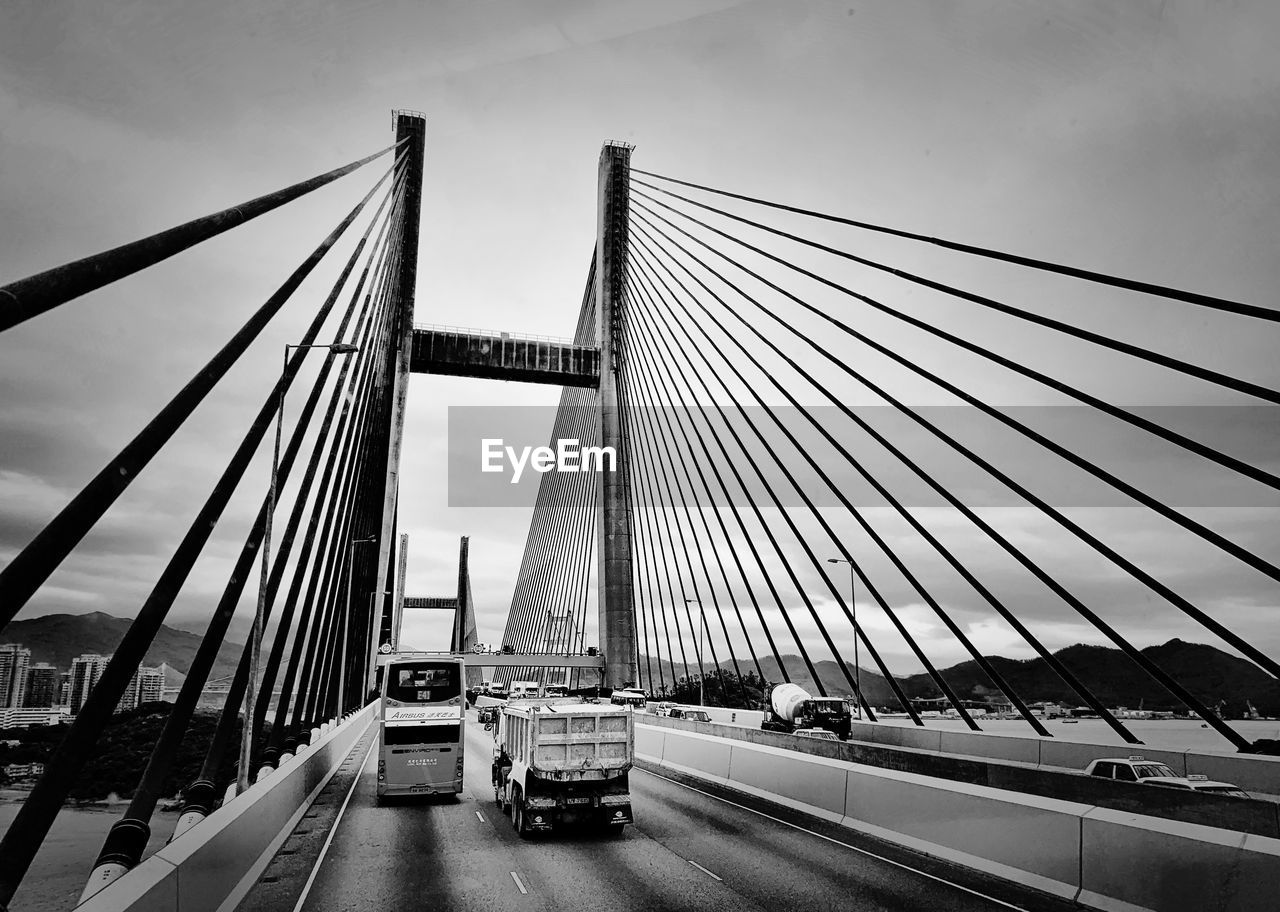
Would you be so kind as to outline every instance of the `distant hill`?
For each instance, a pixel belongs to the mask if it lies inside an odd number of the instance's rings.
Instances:
[[[63,671],[69,670],[73,659],[84,653],[112,654],[133,621],[100,612],[79,615],[55,614],[11,622],[0,634],[0,642],[17,642],[30,649],[32,653],[32,662],[48,662]],[[162,625],[146,655],[143,665],[156,666],[164,662],[184,677],[203,639],[199,635]],[[233,674],[244,644],[224,642],[210,676],[216,678]],[[168,684],[173,685],[176,679],[171,678]]]
[[[1243,715],[1248,700],[1264,715],[1280,716],[1280,683],[1253,664],[1206,644],[1193,644],[1175,638],[1164,644],[1145,648],[1142,652],[1211,708],[1224,701],[1223,712],[1230,717]],[[1105,706],[1167,710],[1180,709],[1181,705],[1117,648],[1076,644],[1053,653],[1057,659],[1098,696]],[[1041,658],[1018,660],[995,656],[987,660],[1026,702],[1052,701],[1074,706],[1084,703]],[[962,699],[999,698],[999,692],[977,663],[971,660],[938,671],[943,678]],[[862,689],[872,706],[896,706],[897,700],[883,676],[868,668],[864,658],[861,676]],[[837,663],[827,660],[813,663],[829,695],[852,695],[852,689]],[[897,677],[898,684],[909,698],[943,696],[928,673]],[[816,694],[812,676],[799,655],[782,656],[793,682]],[[775,682],[783,681],[776,659],[759,656],[765,679]],[[684,673],[683,664],[661,663],[661,675],[668,683]],[[640,667],[652,664],[654,683],[659,680],[658,660],[640,656]],[[737,658],[743,675],[756,668],[748,654]],[[732,671],[732,663],[721,655],[720,667]],[[845,663],[849,677],[856,677],[851,663]],[[696,662],[690,665],[696,675]]]
[[[1230,717],[1244,714],[1247,700],[1265,715],[1280,715],[1280,682],[1250,662],[1206,644],[1192,644],[1176,638],[1160,645],[1143,648],[1143,654],[1211,708],[1224,701],[1223,712]],[[1140,668],[1116,648],[1076,644],[1054,653],[1055,657],[1097,695],[1106,706],[1170,710],[1182,706]],[[1041,658],[1018,661],[995,656],[990,663],[1024,698],[1078,705],[1081,701]],[[941,675],[961,696],[980,695],[995,689],[975,662],[969,661],[944,670]],[[906,679],[908,695],[941,695],[927,675],[916,675]]]

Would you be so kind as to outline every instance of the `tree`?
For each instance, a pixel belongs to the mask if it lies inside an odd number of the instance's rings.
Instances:
[[[771,685],[753,672],[743,675],[740,682],[737,674],[722,668],[708,670],[704,678],[696,675],[680,679],[663,693],[677,703],[695,704],[699,703],[700,689],[707,706],[746,709],[756,709],[762,704]]]

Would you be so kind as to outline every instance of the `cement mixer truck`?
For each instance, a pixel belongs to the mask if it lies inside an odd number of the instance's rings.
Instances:
[[[833,732],[842,740],[848,741],[851,730],[851,711],[844,699],[837,697],[813,697],[797,684],[787,683],[774,686],[771,691],[765,708],[766,714],[762,724],[762,730],[789,733],[799,729],[818,728]]]

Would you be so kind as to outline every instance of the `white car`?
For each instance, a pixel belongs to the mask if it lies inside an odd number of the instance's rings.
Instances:
[[[655,710],[655,714],[659,716],[668,716],[671,714],[671,710],[676,707],[677,704],[669,701],[664,701],[656,704]]]
[[[1109,758],[1092,761],[1084,771],[1090,775],[1129,782],[1236,797],[1249,798],[1248,794],[1235,785],[1210,779],[1203,775],[1180,776],[1163,762],[1147,760],[1138,754],[1124,758]]]
[[[690,721],[705,722],[710,722],[712,721],[708,713],[704,710],[679,707],[672,707],[667,714],[672,718],[682,719]]]
[[[794,736],[819,740],[836,741],[840,740],[836,734],[826,729],[814,728],[809,728],[805,729],[798,729],[793,732]]]
[[[1104,758],[1091,761],[1084,771],[1087,775],[1127,782],[1143,782],[1150,779],[1165,778],[1180,779],[1177,773],[1165,764],[1158,761],[1146,760],[1142,755],[1132,755],[1126,758]]]

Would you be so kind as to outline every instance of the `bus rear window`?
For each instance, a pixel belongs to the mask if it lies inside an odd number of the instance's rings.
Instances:
[[[389,699],[404,703],[423,703],[442,702],[461,695],[461,682],[458,663],[423,663],[399,664],[392,666],[386,694]]]

